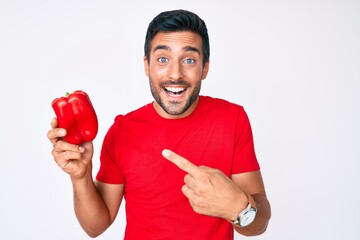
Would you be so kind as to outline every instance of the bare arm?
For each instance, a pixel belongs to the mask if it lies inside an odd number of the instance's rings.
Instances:
[[[90,237],[96,237],[104,232],[114,221],[120,206],[122,200],[124,185],[122,184],[117,185],[113,184],[108,184],[96,181],[94,184],[93,179],[89,177],[88,179],[73,181],[74,199],[74,208],[76,216],[81,226]]]
[[[258,235],[264,232],[266,229],[271,216],[271,211],[270,204],[267,198],[260,170],[246,173],[232,175],[232,179],[241,190],[250,194],[256,203],[257,210],[257,214],[255,220],[250,225],[246,227],[242,227],[235,225],[235,230],[239,233],[246,236],[251,236]],[[242,208],[234,211],[235,217],[231,218],[235,220],[242,209],[246,209],[240,201],[237,206],[243,206]]]
[[[122,184],[117,185],[107,184],[99,182],[94,183],[92,175],[92,167],[93,145],[90,141],[79,146],[68,143],[62,139],[66,134],[66,130],[58,128],[56,118],[51,123],[52,128],[47,135],[54,147],[52,153],[54,159],[61,169],[70,176],[73,188],[74,196],[74,207],[75,213],[80,224],[86,233],[91,237],[96,237],[105,231],[113,222],[116,216],[122,200],[124,187]]]
[[[168,150],[163,150],[163,156],[183,170],[188,173],[184,179],[185,184],[182,188],[182,191],[189,201],[194,211],[200,214],[222,218],[228,220],[235,220],[243,209],[245,209],[249,202],[246,193],[250,194],[256,202],[258,212],[254,221],[249,226],[245,227],[235,226],[237,232],[244,235],[249,236],[259,235],[265,231],[271,214],[270,205],[267,199],[263,182],[260,171],[251,172],[233,175],[229,178],[220,170],[203,166],[196,166],[186,159]]]

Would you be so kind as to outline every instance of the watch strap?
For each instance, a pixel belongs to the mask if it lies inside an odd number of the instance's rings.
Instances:
[[[252,208],[257,209],[255,200],[254,200],[250,194],[246,192],[244,193],[247,195],[248,201]]]
[[[235,226],[240,226],[240,216],[245,212],[251,209],[252,207],[256,212],[257,210],[256,203],[255,201],[249,193],[245,192],[244,192],[246,195],[248,200],[248,204],[246,208],[242,210],[236,220],[233,221],[229,221]]]

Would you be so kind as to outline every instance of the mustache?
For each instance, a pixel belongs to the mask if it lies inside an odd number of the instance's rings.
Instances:
[[[175,80],[177,81],[172,80],[168,80],[166,81],[161,83],[161,84],[162,87],[167,86],[178,86],[176,85],[180,86],[184,86],[189,87],[192,85],[188,82],[183,80]]]

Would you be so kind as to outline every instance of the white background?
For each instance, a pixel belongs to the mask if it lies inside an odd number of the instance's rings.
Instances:
[[[73,212],[71,183],[67,175],[60,170],[54,162],[50,153],[52,146],[45,137],[54,114],[50,106],[51,101],[69,91],[81,89],[89,93],[98,114],[100,125],[99,134],[95,141],[94,174],[99,166],[98,156],[104,134],[117,114],[123,114],[152,101],[147,79],[143,70],[143,44],[148,23],[161,11],[180,8],[194,11],[206,21],[209,30],[211,47],[211,67],[208,77],[203,84],[202,94],[226,99],[244,106],[252,123],[256,148],[273,213],[268,231],[257,239],[360,239],[360,179],[359,175],[360,165],[360,2],[347,0],[301,1],[179,1],[175,4],[168,1],[38,1],[0,0],[0,221],[0,239],[88,239],[78,224]],[[123,207],[115,223],[98,239],[122,239],[125,223]]]

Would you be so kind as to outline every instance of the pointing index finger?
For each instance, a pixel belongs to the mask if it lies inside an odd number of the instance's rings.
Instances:
[[[194,176],[198,173],[199,170],[198,167],[188,160],[177,154],[168,149],[164,149],[162,152],[163,157],[164,157],[173,163],[178,167],[184,171]]]

